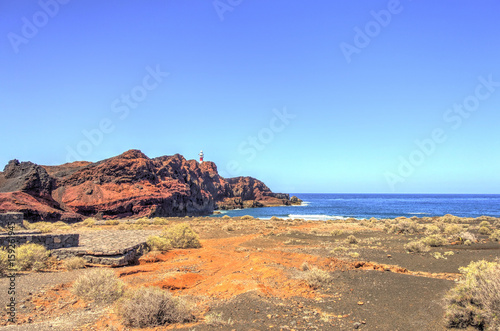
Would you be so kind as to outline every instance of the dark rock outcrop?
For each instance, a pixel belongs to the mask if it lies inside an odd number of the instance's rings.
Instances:
[[[263,182],[251,177],[239,177],[226,179],[219,176],[216,165],[212,162],[204,162],[200,164],[194,160],[188,160],[178,154],[150,159],[139,150],[130,150],[118,156],[94,163],[86,162],[77,162],[56,166],[40,166],[30,162],[11,161],[0,174],[0,212],[17,211],[25,213],[25,218],[31,220],[52,220],[75,221],[89,216],[107,219],[124,217],[206,215],[211,213],[216,209],[228,209],[283,205],[291,204],[288,194],[273,193]]]

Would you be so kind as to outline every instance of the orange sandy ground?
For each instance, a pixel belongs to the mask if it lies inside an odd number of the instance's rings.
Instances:
[[[325,270],[350,269],[354,268],[384,270],[401,273],[413,273],[405,269],[395,266],[358,262],[348,262],[332,258],[324,258],[304,253],[295,253],[284,251],[282,243],[264,249],[252,246],[252,240],[262,237],[262,233],[234,237],[203,240],[201,249],[174,250],[162,253],[152,252],[142,257],[139,265],[116,269],[117,275],[131,288],[143,286],[155,286],[172,291],[174,295],[187,296],[193,300],[199,317],[205,312],[211,302],[228,299],[239,294],[251,291],[258,291],[262,295],[283,298],[298,296],[309,298],[319,298],[320,294],[311,289],[304,281],[292,275],[291,268],[299,269],[304,262]],[[86,307],[86,303],[78,299],[69,292],[70,284],[62,284],[39,296],[32,298],[37,310],[28,316],[20,316],[20,321],[40,320],[40,314],[46,316],[58,316],[66,311]],[[110,310],[95,323],[81,328],[78,330],[105,330],[113,326],[115,330],[125,330],[116,315]],[[444,278],[455,277],[455,275],[437,274],[413,274],[417,276]],[[308,224],[293,228],[303,230],[310,227]]]

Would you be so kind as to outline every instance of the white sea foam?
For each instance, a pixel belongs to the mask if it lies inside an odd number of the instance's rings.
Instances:
[[[346,219],[345,217],[339,216],[323,215],[319,215],[311,214],[307,215],[289,214],[288,217],[292,219],[296,219],[313,220],[324,220],[322,221],[331,220],[339,220]]]
[[[311,203],[307,201],[302,201],[300,205],[291,205],[286,207],[298,207],[307,206]]]

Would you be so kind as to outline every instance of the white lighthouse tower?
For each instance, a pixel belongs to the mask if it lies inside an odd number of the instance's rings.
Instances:
[[[203,163],[204,158],[204,154],[202,150],[201,150],[199,154],[200,159],[199,157],[200,164],[201,163]]]

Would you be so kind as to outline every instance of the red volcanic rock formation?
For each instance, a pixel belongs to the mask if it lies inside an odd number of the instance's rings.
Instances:
[[[214,209],[228,209],[290,204],[289,195],[274,193],[262,182],[250,177],[240,177],[225,179],[218,174],[216,165],[212,162],[204,162],[200,164],[194,160],[186,160],[182,155],[164,156],[151,159],[138,150],[129,150],[121,155],[95,163],[85,162],[77,162],[55,166],[41,166],[28,162],[10,161],[0,176],[0,212],[15,211],[24,212],[26,220],[54,220],[73,221],[91,216],[106,219],[141,216],[170,216],[203,215],[212,213]]]

